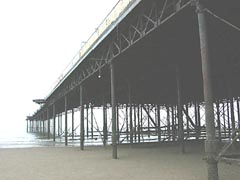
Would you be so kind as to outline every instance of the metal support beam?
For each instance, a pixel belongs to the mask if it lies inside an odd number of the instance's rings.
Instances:
[[[217,116],[217,122],[218,136],[220,144],[221,142],[221,138],[222,140],[221,135],[221,124],[220,120],[221,122],[220,117],[220,112],[219,105],[219,101],[216,102]]]
[[[160,107],[160,105],[157,105],[157,121],[158,135],[158,142],[162,141],[161,140],[161,122],[160,124],[161,120]]]
[[[128,116],[128,105],[127,103],[125,108],[127,108],[125,110],[126,114],[125,118],[126,116],[126,133],[127,143],[129,139],[129,129]]]
[[[121,144],[120,143],[120,135],[119,122],[119,107],[117,103],[116,105],[116,121],[117,135],[117,143]]]
[[[91,105],[91,137],[93,140],[93,105]]]
[[[140,105],[138,105],[137,108],[137,114],[138,124],[137,128],[138,136],[138,141],[140,144],[140,139],[141,141],[140,136],[141,135],[140,128]]]
[[[50,121],[49,112],[49,108],[47,108],[47,117],[48,127],[47,125],[48,131],[48,136],[47,134],[49,140],[50,138]]]
[[[174,114],[174,106],[171,106],[171,111],[172,109],[171,113],[172,117],[172,140],[175,141],[175,136],[176,138],[175,131],[176,131],[175,127],[175,123],[174,119],[175,121]]]
[[[211,77],[211,72],[209,55],[208,50],[209,50],[208,45],[207,28],[206,15],[204,9],[204,7],[201,0],[200,0],[196,2],[198,20],[199,30],[200,41],[201,55],[202,68],[203,84],[204,94],[205,106],[206,128],[206,135],[207,135],[205,143],[205,150],[207,154],[207,164],[208,176],[208,180],[218,180],[218,167],[216,157],[216,144],[215,129],[214,116],[213,99],[213,95]]]
[[[239,98],[237,98],[237,108],[238,122],[238,127],[240,133],[240,113],[239,102]]]
[[[56,137],[56,107],[54,102],[53,107],[53,140],[55,143]]]
[[[116,135],[116,105],[115,88],[115,70],[113,62],[110,63],[111,80],[111,97],[112,113],[112,157],[113,159],[117,159],[117,152]]]
[[[68,101],[67,96],[66,94],[64,100],[65,98],[65,146],[69,145],[68,144],[68,124],[67,119],[68,111],[67,110],[68,104],[67,99]]]
[[[84,89],[82,83],[80,86],[80,110],[81,108],[80,113],[80,130],[81,128],[80,133],[80,146],[81,150],[84,150],[84,104],[83,100],[84,96],[83,98],[83,92],[84,94],[83,89]]]
[[[26,130],[28,134],[29,131],[29,120],[26,120],[27,125],[27,129]]]
[[[86,134],[88,140],[89,134],[89,104],[87,104],[86,109]]]
[[[231,113],[231,117],[232,131],[232,137],[234,137],[236,132],[235,120],[234,109],[234,98],[230,98],[230,103]]]
[[[199,138],[199,131],[198,120],[199,122],[198,116],[198,112],[197,103],[195,103],[194,106],[194,111],[195,121],[196,129],[195,127],[196,135],[196,140],[200,139]]]
[[[130,128],[130,143],[132,146],[133,142],[133,126],[132,111],[132,102],[131,89],[130,85],[128,85],[128,89],[129,91],[128,95],[130,96],[128,96],[129,100],[129,114]]]
[[[170,113],[169,106],[166,106],[167,112],[167,131],[168,139],[170,142]]]
[[[183,115],[182,111],[183,111],[182,103],[182,99],[181,84],[180,70],[178,66],[176,66],[176,72],[177,88],[177,98],[178,104],[177,102],[178,109],[177,107],[178,111],[178,141],[180,142],[181,148],[181,152],[184,153],[185,153],[184,138],[184,134],[183,119]]]
[[[103,99],[103,145],[106,146],[107,140],[107,112],[106,105]]]
[[[72,140],[74,140],[74,107],[72,110]]]

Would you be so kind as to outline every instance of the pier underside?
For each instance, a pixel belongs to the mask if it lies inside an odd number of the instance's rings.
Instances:
[[[101,143],[105,145],[113,143],[111,137],[115,133],[110,128],[116,116],[116,132],[117,144],[125,143],[160,142],[178,141],[182,144],[187,140],[193,140],[206,139],[206,123],[203,85],[207,77],[202,72],[202,56],[205,52],[200,46],[198,17],[195,4],[187,0],[183,1],[179,8],[173,7],[170,3],[166,11],[158,11],[165,6],[162,1],[149,0],[141,2],[104,38],[72,72],[55,90],[46,100],[47,102],[30,119],[29,130],[44,133],[53,134],[53,136],[66,137],[65,141],[72,139],[79,143],[80,131],[80,126],[84,128],[85,143]],[[240,9],[236,2],[216,1],[209,1],[208,3],[204,3],[207,27],[208,51],[210,61],[211,73],[209,80],[212,84],[215,128],[217,141],[221,142],[231,139],[231,143],[239,142],[240,118],[239,98],[240,94],[240,28],[240,23],[239,19]],[[79,123],[80,114],[84,117],[83,120]],[[85,109],[79,113],[81,104]],[[83,74],[78,72],[86,70]],[[65,123],[61,120],[65,119]],[[115,90],[113,94],[114,85]]]

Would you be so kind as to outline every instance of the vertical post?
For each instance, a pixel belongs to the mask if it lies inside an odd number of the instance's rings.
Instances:
[[[53,107],[53,140],[55,143],[56,137],[55,139],[56,135],[56,107],[54,102]]]
[[[147,116],[148,117],[147,121],[148,127],[148,138],[150,138],[150,118],[151,117]],[[150,115],[150,107],[148,103],[148,112]]]
[[[198,119],[198,114],[197,103],[194,104],[194,108],[195,122],[195,126],[196,140],[200,139],[199,138],[199,132]]]
[[[72,110],[72,142],[74,139],[74,125],[75,127],[74,122],[74,107]]]
[[[189,137],[190,133],[189,119],[187,117],[187,137]],[[186,109],[186,115],[189,116],[189,113],[188,104],[185,105]]]
[[[128,123],[129,125],[128,120],[128,105],[126,102],[126,108],[125,106],[126,110],[125,108],[126,116],[126,133],[127,143],[129,139],[129,127]]]
[[[93,105],[91,103],[91,137],[93,140]]]
[[[170,112],[168,104],[166,107],[167,109],[167,131],[168,137],[168,141],[170,141]]]
[[[232,137],[234,137],[236,132],[235,122],[234,107],[234,98],[231,98],[230,101],[231,114],[231,118],[232,130]]]
[[[68,124],[67,120],[68,110],[67,112],[68,108],[67,110],[68,106],[67,108],[68,104],[67,99],[67,95],[65,95],[65,146],[69,145],[68,144]]]
[[[219,101],[216,102],[217,116],[217,120],[218,134],[219,141],[221,144],[221,128],[220,115],[219,102]]]
[[[161,126],[160,119],[161,121],[160,117],[161,119],[160,109],[160,105],[157,105],[157,120],[158,124],[157,122],[158,132],[158,142],[162,141],[161,140]]]
[[[224,135],[225,139],[226,137],[226,123],[225,110],[225,104],[226,103],[222,102],[222,106],[223,110],[222,109],[223,116],[222,114],[223,118],[223,121],[224,125],[223,123]]]
[[[136,144],[137,136],[136,130],[137,131],[136,129],[137,125],[136,121],[137,123],[136,114],[136,106],[134,103],[134,140]]]
[[[86,111],[86,134],[88,140],[89,132],[89,104],[87,104]]]
[[[173,105],[171,106],[172,112],[171,111],[172,119],[172,140],[175,141],[175,124],[174,119],[175,121],[174,116],[174,106]]]
[[[184,138],[184,131],[183,122],[182,105],[182,100],[181,83],[180,70],[178,66],[176,66],[176,72],[177,88],[177,102],[178,100],[177,104],[178,108],[177,107],[178,113],[178,135],[179,141],[181,145],[181,152],[184,153],[185,153]]]
[[[227,101],[227,116],[228,130],[228,136],[230,140],[231,138],[231,132],[230,127],[231,129],[230,122],[230,114],[229,109],[230,111],[229,105],[228,98]]]
[[[39,131],[42,135],[42,121],[43,120],[39,119]]]
[[[50,139],[50,121],[49,112],[49,108],[47,108],[47,120],[48,124],[47,129],[48,127],[48,139]]]
[[[117,103],[116,108],[116,120],[117,134],[117,142],[120,143],[120,137],[119,124],[119,107]]]
[[[106,105],[103,97],[103,145],[106,146],[107,138],[107,120]]]
[[[29,129],[28,120],[29,122],[28,118],[26,121],[27,125],[26,132],[27,130],[27,134],[29,132],[28,127]]]
[[[237,107],[238,121],[238,127],[240,133],[240,113],[239,102],[239,98],[237,98]]]
[[[30,126],[30,132],[32,132],[32,120],[30,120],[30,121],[29,124],[30,122],[29,128]]]
[[[201,116],[200,105],[198,102],[197,107],[197,111],[198,121],[198,125],[199,139],[201,136]]]
[[[206,128],[206,132],[207,136],[205,143],[205,150],[207,154],[207,164],[208,176],[208,180],[218,180],[218,167],[216,159],[216,143],[215,130],[214,115],[213,100],[212,89],[211,74],[210,61],[208,51],[208,47],[207,26],[206,17],[203,5],[202,6],[201,0],[199,0],[196,4],[198,20],[199,30],[200,41],[201,55],[202,68],[203,82],[204,95],[205,105]]]
[[[137,127],[138,135],[138,141],[140,144],[140,105],[138,105],[137,112],[138,126],[137,125],[138,129]]]
[[[141,108],[145,105],[141,104],[140,107],[140,119],[141,117],[140,122],[140,131],[142,138],[143,142],[144,140],[144,138],[142,133],[143,131],[143,108]]]
[[[43,135],[45,135],[45,123],[44,118],[45,117],[41,116],[40,117],[43,123]]]
[[[80,114],[80,130],[81,128],[80,135],[80,146],[81,150],[84,150],[84,108],[83,97],[84,99],[83,95],[84,91],[83,93],[83,86],[81,83],[80,88],[80,109],[81,107]]]
[[[128,95],[129,101],[129,114],[130,128],[130,145],[134,144],[133,143],[133,126],[132,111],[132,101],[131,92],[131,88],[129,84],[128,88],[129,90],[129,97]]]
[[[59,113],[58,116],[58,136],[60,136],[60,119],[61,113]]]
[[[111,96],[112,112],[112,149],[113,147],[112,152],[112,157],[113,159],[117,159],[117,152],[116,135],[116,107],[115,86],[115,71],[113,62],[110,63],[111,80]]]

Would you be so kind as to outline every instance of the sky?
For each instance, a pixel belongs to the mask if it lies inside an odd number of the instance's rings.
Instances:
[[[26,127],[25,120],[27,115],[30,115],[40,107],[32,102],[33,99],[45,98],[52,89],[53,85],[66,67],[81,47],[82,42],[86,41],[95,30],[119,0],[20,0],[0,0],[0,95],[0,136],[15,132],[25,131]]]

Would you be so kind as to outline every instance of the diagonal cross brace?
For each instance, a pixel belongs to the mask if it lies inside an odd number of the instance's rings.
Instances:
[[[196,126],[188,114],[185,108],[183,106],[182,109],[185,114],[187,119],[196,130]]]
[[[157,126],[153,119],[145,107],[143,106],[144,111],[146,112],[151,121],[154,125],[156,128]]]

